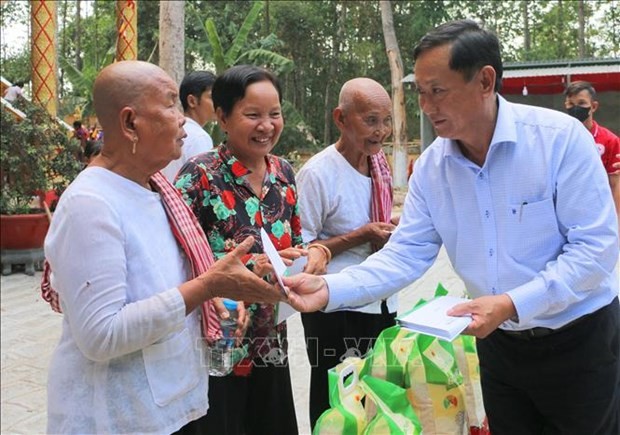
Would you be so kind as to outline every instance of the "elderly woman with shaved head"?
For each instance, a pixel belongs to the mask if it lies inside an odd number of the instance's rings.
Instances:
[[[99,122],[106,133],[103,150],[68,188],[61,198],[45,243],[45,252],[52,271],[51,284],[57,292],[64,315],[61,339],[53,355],[49,370],[48,395],[48,433],[191,433],[193,421],[206,414],[208,407],[208,370],[205,365],[201,327],[208,332],[217,316],[212,298],[219,297],[275,303],[280,299],[280,292],[247,269],[239,260],[255,242],[250,237],[224,258],[215,263],[205,236],[188,207],[159,171],[181,154],[184,118],[178,107],[177,86],[161,68],[145,62],[125,61],[110,65],[100,72],[94,84],[94,105]]]
[[[340,132],[338,140],[313,157],[302,167],[297,176],[300,199],[299,203],[303,237],[305,242],[319,242],[331,250],[333,257],[326,270],[330,274],[361,262],[386,243],[395,227],[396,217],[392,222],[392,179],[388,163],[382,148],[392,132],[392,103],[389,95],[381,84],[369,78],[359,77],[345,82],[340,91],[338,105],[332,112],[334,122]],[[336,365],[351,352],[361,355],[365,354],[381,331],[393,325],[397,307],[396,296],[360,308],[332,313],[303,313],[302,318],[309,360],[313,362],[310,380],[310,422],[313,427],[322,413],[329,408],[328,370]],[[305,272],[315,273],[315,265],[310,259]]]

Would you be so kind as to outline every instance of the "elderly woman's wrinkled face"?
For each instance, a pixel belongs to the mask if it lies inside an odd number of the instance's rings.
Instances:
[[[282,131],[284,123],[277,88],[268,80],[251,84],[246,89],[244,98],[237,102],[228,116],[219,115],[221,125],[228,135],[227,144],[232,153],[242,161],[251,162],[261,159],[271,152],[278,140]]]
[[[150,87],[139,107],[136,108],[136,122],[140,123],[137,129],[139,141],[136,148],[141,160],[153,167],[156,171],[162,169],[171,161],[177,159],[181,156],[181,148],[183,144],[183,139],[186,135],[183,126],[185,119],[179,107],[178,93],[176,84],[168,77],[163,75],[154,79],[157,85]]]

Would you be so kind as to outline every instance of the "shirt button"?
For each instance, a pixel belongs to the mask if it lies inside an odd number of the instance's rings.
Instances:
[[[494,250],[493,249],[489,249],[489,256],[492,257],[494,253]]]
[[[492,289],[492,294],[495,295],[497,294],[496,288],[494,286]]]
[[[485,217],[488,219],[490,217],[490,213],[489,210],[486,210],[485,213]]]
[[[515,215],[517,212],[517,210],[513,208],[512,210],[512,214]]]
[[[482,180],[483,178],[484,180],[484,175],[481,171],[481,173],[479,173],[478,178]]]

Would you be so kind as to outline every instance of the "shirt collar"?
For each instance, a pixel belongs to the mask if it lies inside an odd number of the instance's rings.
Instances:
[[[595,139],[598,135],[599,131],[599,126],[593,119],[592,121],[592,127],[590,130],[590,132]]]
[[[504,143],[516,143],[517,139],[517,133],[516,126],[514,119],[511,115],[511,109],[510,105],[501,95],[497,94],[498,112],[493,136],[490,145],[489,150],[497,144]],[[444,157],[450,156],[457,157],[464,157],[456,141],[444,138],[445,143],[444,152]]]
[[[185,116],[186,124],[192,124],[198,127],[202,128],[195,120],[187,116]]]
[[[218,151],[221,161],[227,166],[238,184],[241,184],[247,175],[252,172],[239,160],[235,157],[225,143],[223,143],[218,147]],[[287,178],[283,172],[280,162],[275,156],[269,154],[266,156],[267,168],[267,178],[272,183],[277,179],[284,183],[288,182]]]

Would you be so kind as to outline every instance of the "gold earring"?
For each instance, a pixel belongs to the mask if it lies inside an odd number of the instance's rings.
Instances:
[[[136,147],[138,140],[137,136],[136,138],[135,136],[132,141],[133,146],[132,147],[132,154],[136,155]]]

